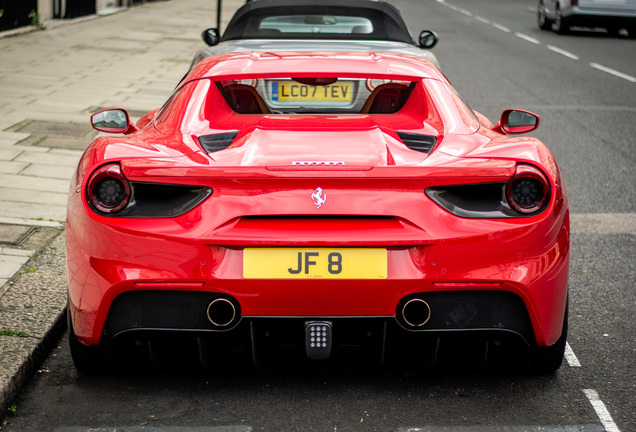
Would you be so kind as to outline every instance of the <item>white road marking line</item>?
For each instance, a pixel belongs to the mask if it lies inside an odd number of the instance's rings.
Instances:
[[[547,48],[557,53],[575,60],[579,60],[578,56],[574,54],[559,48],[552,45],[547,45]]]
[[[564,356],[570,367],[581,367],[581,364],[568,343],[566,343],[565,353]]]
[[[597,234],[602,235],[625,234],[636,235],[636,213],[587,213],[577,214],[573,213],[571,216],[571,234]]]
[[[487,19],[480,16],[475,16],[475,19],[481,22],[486,24],[490,24],[491,23],[490,20]]]
[[[465,15],[472,17],[473,15],[473,13],[467,10],[463,9],[458,9],[459,12]]]
[[[510,29],[504,26],[497,23],[493,23],[492,25],[496,28],[505,32],[510,33],[511,31]]]
[[[597,69],[613,75],[617,77],[622,78],[631,82],[636,82],[636,77],[631,76],[620,72],[615,70],[601,65],[597,63],[590,63],[590,66]]]
[[[600,398],[597,391],[592,389],[583,389],[583,391],[595,410],[598,417],[606,432],[620,432],[620,430],[614,422],[610,414],[605,405]]]
[[[534,38],[524,34],[518,32],[514,32],[515,36],[535,44],[540,45],[540,41]]]

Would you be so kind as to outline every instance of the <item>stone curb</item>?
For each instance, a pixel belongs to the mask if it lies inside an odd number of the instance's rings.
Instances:
[[[0,400],[0,421],[9,413],[8,409],[15,401],[23,387],[33,376],[37,369],[47,357],[66,329],[66,285],[65,256],[65,236],[63,231],[43,251],[25,264],[36,269],[34,273],[19,273],[5,294],[0,297],[0,331],[11,330],[29,336],[9,335],[0,335]],[[37,299],[33,297],[33,293],[38,293]]]

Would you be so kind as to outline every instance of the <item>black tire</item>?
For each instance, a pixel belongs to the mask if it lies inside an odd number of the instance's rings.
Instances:
[[[77,338],[74,332],[70,312],[70,308],[67,308],[67,316],[70,350],[73,362],[78,372],[88,375],[92,375],[104,372],[106,363],[105,358],[105,351],[99,346],[87,346],[81,343]]]
[[[606,28],[606,29],[608,33],[611,37],[621,37],[621,27],[611,26],[610,26]]]
[[[557,371],[562,364],[567,340],[568,324],[568,307],[566,306],[561,336],[554,345],[547,347],[534,347],[532,367],[532,371],[539,374],[551,374]]]
[[[559,6],[557,5],[556,13],[556,18],[552,24],[552,28],[556,33],[561,35],[568,34],[570,31],[568,21],[563,18],[562,13]]]
[[[543,0],[539,0],[537,8],[537,24],[541,30],[550,30],[552,27],[552,21],[546,15],[545,8]]]

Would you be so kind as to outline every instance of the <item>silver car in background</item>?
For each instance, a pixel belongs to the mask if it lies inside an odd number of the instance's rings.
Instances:
[[[571,27],[602,27],[607,29],[608,33],[618,36],[620,29],[627,29],[630,38],[636,38],[636,0],[539,0],[537,8],[537,25],[544,30],[553,30],[561,35],[569,32]]]

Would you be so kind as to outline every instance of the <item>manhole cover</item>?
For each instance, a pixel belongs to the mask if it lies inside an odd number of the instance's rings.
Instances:
[[[35,230],[35,226],[14,225],[10,225],[0,224],[0,244],[9,245],[19,245]]]
[[[20,142],[21,145],[42,146],[46,147],[84,150],[87,146],[95,137],[97,133],[90,125],[88,119],[86,123],[76,123],[30,120],[30,119],[19,123],[7,129],[10,132],[18,132],[31,134],[30,136]]]
[[[93,131],[88,121],[84,123],[58,122],[30,120],[19,123],[10,129],[14,132],[28,133],[43,136],[74,137],[79,138]]]

